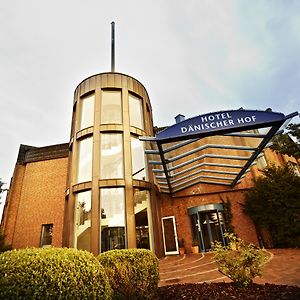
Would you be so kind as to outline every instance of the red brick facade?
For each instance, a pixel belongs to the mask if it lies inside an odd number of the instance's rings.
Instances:
[[[7,197],[1,225],[6,237],[6,243],[11,244],[13,248],[40,247],[42,224],[53,224],[52,247],[72,246],[66,242],[67,228],[65,220],[67,213],[72,214],[72,210],[68,212],[65,199],[67,186],[68,160],[68,144],[63,144],[39,148],[21,146],[17,162]],[[191,218],[188,212],[190,208],[213,204],[220,204],[224,201],[230,200],[233,218],[232,223],[235,232],[240,238],[258,245],[260,244],[259,237],[264,241],[265,246],[272,247],[272,242],[267,231],[262,229],[256,228],[252,220],[243,212],[244,206],[244,193],[253,185],[253,179],[262,173],[255,165],[240,183],[233,188],[224,186],[208,184],[196,184],[172,195],[161,193],[155,189],[150,190],[154,200],[151,206],[154,243],[155,253],[160,257],[164,255],[163,246],[163,238],[161,217],[175,216],[175,220],[178,239],[184,239],[186,251],[190,253],[192,244],[192,227]],[[299,167],[298,161],[287,156],[281,155],[266,149],[264,154],[268,164],[281,165],[287,161]]]
[[[225,201],[229,200],[231,204],[232,222],[235,234],[239,237],[258,246],[262,241],[265,247],[272,247],[272,242],[270,236],[267,231],[256,227],[251,218],[244,213],[244,208],[245,198],[244,194],[253,184],[253,179],[261,175],[261,170],[255,165],[242,181],[242,182],[233,188],[206,184],[201,184],[195,185],[180,192],[176,193],[173,197],[167,194],[161,194],[160,198],[161,204],[161,216],[164,217],[174,216],[175,218],[178,240],[184,239],[186,252],[191,252],[192,240],[192,228],[191,219],[188,213],[188,209],[194,207],[211,204],[222,204],[222,200]],[[265,149],[265,156],[268,164],[282,165],[288,162],[299,165],[294,158],[275,153],[269,149]]]
[[[52,246],[63,247],[64,231],[64,220],[66,213],[65,199],[68,163],[68,158],[66,154],[66,145],[63,145],[65,152],[58,155],[55,148],[56,156],[52,155],[53,149],[45,154],[42,150],[30,150],[22,161],[16,164],[5,206],[1,225],[6,237],[6,243],[11,244],[13,248],[36,247],[40,246],[42,224],[53,224],[53,231]],[[233,188],[208,184],[194,185],[171,196],[157,192],[153,196],[157,200],[152,208],[154,237],[155,241],[155,251],[159,256],[163,256],[162,248],[163,240],[161,222],[162,217],[175,216],[178,239],[184,238],[186,251],[190,253],[192,244],[192,226],[190,217],[188,213],[188,208],[211,204],[219,204],[223,201],[231,201],[232,223],[236,234],[241,238],[259,246],[259,235],[263,240],[266,246],[273,246],[269,234],[264,230],[256,228],[251,218],[244,214],[244,192],[252,186],[252,179],[261,174],[260,170],[256,167],[252,167],[251,171],[246,176],[239,185]],[[285,162],[297,163],[294,159],[266,150],[265,156],[269,163],[281,165]]]
[[[43,224],[53,224],[53,230],[52,245],[58,248],[62,246],[65,204],[65,194],[67,174],[67,169],[68,157],[60,158],[50,159],[22,164],[16,164],[14,173],[7,198],[2,221],[2,227],[6,236],[6,242],[14,248],[39,247],[40,245],[41,232]]]
[[[226,201],[228,199],[231,203],[231,208],[233,216],[232,223],[236,234],[241,238],[258,245],[258,239],[253,221],[243,213],[243,207],[244,201],[243,190],[234,190],[232,191],[227,191],[217,192],[210,194],[196,194],[185,196],[175,197],[171,197],[167,195],[163,195],[161,198],[162,203],[162,217],[171,216],[175,216],[178,239],[180,240],[184,237],[186,248],[188,252],[192,244],[192,236],[190,216],[188,214],[188,208],[210,204],[222,203],[222,199]]]

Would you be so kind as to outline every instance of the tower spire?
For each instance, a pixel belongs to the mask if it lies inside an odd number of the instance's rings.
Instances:
[[[115,21],[111,22],[111,72],[115,72],[115,22],[113,22]]]

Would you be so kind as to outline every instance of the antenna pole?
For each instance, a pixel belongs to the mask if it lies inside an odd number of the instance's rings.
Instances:
[[[115,22],[111,22],[111,72],[115,72]]]

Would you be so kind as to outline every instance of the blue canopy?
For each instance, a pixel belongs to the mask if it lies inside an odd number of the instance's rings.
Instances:
[[[269,110],[265,111],[240,109],[208,113],[185,120],[181,117],[179,122],[156,133],[155,137],[143,137],[139,139],[148,143],[145,152],[149,157],[149,162],[161,192],[174,193],[196,184],[201,183],[233,186],[237,184],[249,169],[262,154],[263,149],[268,146],[271,139],[275,134],[282,133],[287,124],[298,112],[287,115]]]

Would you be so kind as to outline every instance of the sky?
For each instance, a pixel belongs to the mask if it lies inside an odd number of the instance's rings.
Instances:
[[[116,71],[130,75],[139,80],[146,87],[151,101],[155,126],[173,125],[175,116],[180,113],[189,118],[200,114],[222,110],[243,108],[264,110],[268,108],[287,114],[300,110],[300,1],[286,0],[267,1],[197,0],[176,1],[172,0],[116,0],[112,1],[96,0],[25,0],[12,0],[0,2],[0,178],[8,185],[13,172],[20,144],[40,147],[69,141],[73,95],[76,86],[86,77],[110,70],[110,22],[116,21]],[[296,123],[300,121],[298,117],[292,120]]]

